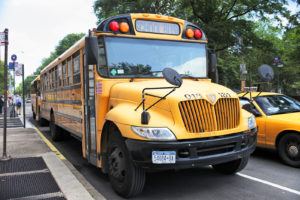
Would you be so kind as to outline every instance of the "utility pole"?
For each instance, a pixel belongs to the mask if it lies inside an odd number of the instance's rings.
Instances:
[[[22,92],[23,96],[22,94],[23,98],[23,122],[24,128],[26,127],[26,123],[25,110],[26,106],[25,105],[25,91],[24,76],[24,64],[22,64]]]
[[[7,148],[6,150],[7,144],[7,94],[8,90],[7,85],[7,71],[8,67],[7,63],[8,59],[8,29],[5,29],[4,32],[5,36],[4,37],[5,47],[4,64],[4,120],[3,137],[3,154],[1,160],[3,161],[11,159],[9,158],[11,157],[7,155]]]

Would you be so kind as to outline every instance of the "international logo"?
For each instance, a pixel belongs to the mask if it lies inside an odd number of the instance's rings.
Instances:
[[[207,94],[206,96],[208,100],[211,104],[215,104],[217,100],[217,98],[216,94],[210,93],[212,94]]]

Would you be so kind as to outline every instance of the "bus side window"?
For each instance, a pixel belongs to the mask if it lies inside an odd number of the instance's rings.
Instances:
[[[80,54],[78,51],[77,53],[73,55],[73,83],[75,84],[80,83],[81,79],[80,81]]]
[[[63,62],[62,67],[63,82],[63,86],[67,86],[68,85],[67,82],[67,66],[65,62]]]
[[[62,64],[59,64],[58,67],[58,87],[61,87],[63,85],[62,82]]]
[[[72,85],[73,83],[73,79],[72,75],[73,75],[72,69],[73,69],[71,56],[69,59],[68,57],[67,66],[68,71],[67,76],[67,81],[69,85]]]
[[[105,56],[105,49],[103,39],[101,39],[103,38],[99,39],[99,51],[98,49],[99,56],[98,63],[99,61],[98,65],[99,67],[98,69],[100,74],[106,76],[108,76],[108,69]]]

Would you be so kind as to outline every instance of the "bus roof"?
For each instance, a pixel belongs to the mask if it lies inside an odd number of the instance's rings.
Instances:
[[[34,84],[35,81],[40,80],[40,75],[38,75],[31,83],[31,85]]]

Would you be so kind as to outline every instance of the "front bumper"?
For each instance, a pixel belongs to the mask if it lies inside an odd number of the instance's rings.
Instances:
[[[138,140],[126,139],[126,145],[131,157],[131,158],[135,165],[147,169],[177,169],[192,168],[198,166],[211,165],[223,163],[227,162],[248,156],[255,150],[256,144],[256,137],[257,129],[255,128],[250,131],[226,136],[193,140],[176,141],[168,142],[140,141]],[[176,164],[152,164],[152,151],[176,151]]]

